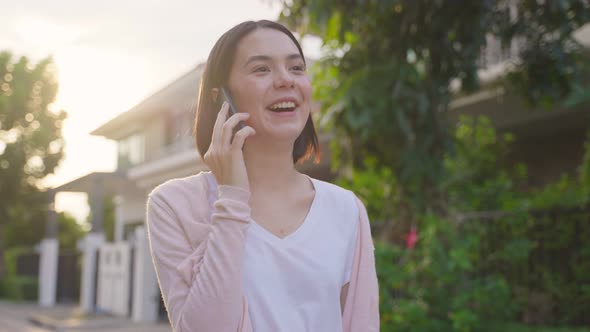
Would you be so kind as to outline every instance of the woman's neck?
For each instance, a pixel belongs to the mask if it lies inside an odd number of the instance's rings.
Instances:
[[[249,144],[247,142],[243,150],[251,191],[254,195],[261,192],[268,193],[282,191],[286,188],[293,187],[299,179],[299,173],[295,168],[292,155],[292,146],[264,144],[266,145]]]

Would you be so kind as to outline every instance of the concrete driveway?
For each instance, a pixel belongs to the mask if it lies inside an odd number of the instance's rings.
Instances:
[[[35,303],[16,303],[0,301],[0,332],[15,332],[19,331],[28,332],[65,331],[73,332],[90,331],[117,332],[172,332],[170,325],[166,322],[146,323],[135,323],[128,318],[97,314],[93,315],[83,315],[78,307],[74,305],[60,305],[50,308],[41,307]]]

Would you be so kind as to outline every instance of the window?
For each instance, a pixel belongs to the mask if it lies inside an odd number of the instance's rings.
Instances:
[[[118,142],[118,168],[124,168],[138,164],[144,161],[145,155],[145,140],[143,134],[134,134]]]
[[[192,125],[193,116],[191,112],[182,111],[180,112],[169,112],[167,115],[166,122],[165,145],[171,145],[178,142],[191,137]]]

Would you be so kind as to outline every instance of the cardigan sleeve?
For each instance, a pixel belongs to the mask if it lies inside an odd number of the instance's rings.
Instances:
[[[359,220],[355,253],[352,266],[351,279],[345,304],[343,316],[343,332],[379,332],[380,328],[379,299],[379,292],[374,253],[374,246],[371,234],[370,224],[366,210],[362,202],[356,197],[359,214]]]
[[[183,199],[173,191],[156,191],[149,195],[147,206],[147,220],[150,248],[159,284],[173,329],[178,332],[195,331],[235,331],[241,328],[247,318],[247,309],[242,284],[242,272],[245,241],[245,232],[249,224],[250,212],[249,199],[250,193],[240,188],[228,186],[218,186],[218,197],[211,214],[207,213],[193,214],[190,209],[176,208],[173,203]],[[183,225],[182,220],[189,220],[190,226]],[[206,201],[197,197],[195,204]],[[195,218],[208,219],[210,215],[212,220],[190,220]],[[209,207],[202,207],[209,213]],[[200,239],[194,244],[193,238]],[[192,231],[196,234],[186,234]]]

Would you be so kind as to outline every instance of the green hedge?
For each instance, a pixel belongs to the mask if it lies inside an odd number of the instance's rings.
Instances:
[[[464,332],[485,331],[484,327],[493,322],[514,320],[517,308],[511,301],[512,293],[506,278],[499,273],[479,274],[477,267],[477,257],[478,238],[472,236],[466,237],[450,222],[431,216],[426,218],[421,227],[419,244],[411,250],[382,242],[376,242],[376,261],[380,286],[380,301],[382,332],[410,331],[415,332],[453,331]]]
[[[4,255],[5,253],[5,262],[8,275],[16,275],[17,265],[17,260],[19,256],[25,254],[29,254],[35,251],[34,248],[28,247],[16,247],[5,250]]]
[[[497,331],[506,332],[590,332],[590,329],[586,328],[568,328],[550,327],[528,326],[520,324],[503,324],[495,324],[489,327],[488,330],[490,332],[499,332]]]
[[[32,277],[12,276],[8,276],[0,280],[0,297],[11,300],[16,301],[34,301],[38,299],[38,278]]]
[[[7,271],[6,276],[2,279],[0,279],[0,298],[3,298],[15,301],[34,301],[38,299],[38,277],[22,276],[18,276],[16,273],[17,260],[20,255],[29,253],[35,249],[27,247],[17,247],[5,250],[5,262]]]
[[[578,331],[552,328],[558,326],[590,326],[590,243],[590,209],[590,135],[578,176],[565,176],[560,180],[536,189],[527,188],[527,169],[521,165],[512,165],[506,160],[512,139],[509,135],[499,136],[485,118],[462,118],[456,129],[457,148],[454,154],[445,157],[444,203],[441,208],[428,211],[405,209],[411,205],[405,202],[392,170],[374,167],[370,160],[366,160],[364,171],[355,170],[353,178],[339,183],[355,191],[365,203],[374,228],[377,270],[380,286],[381,327],[383,332],[409,331],[414,332],[454,331],[459,332],[526,331]],[[404,240],[410,227],[417,229],[418,242],[408,248]],[[379,241],[388,225],[398,233],[392,242]]]

